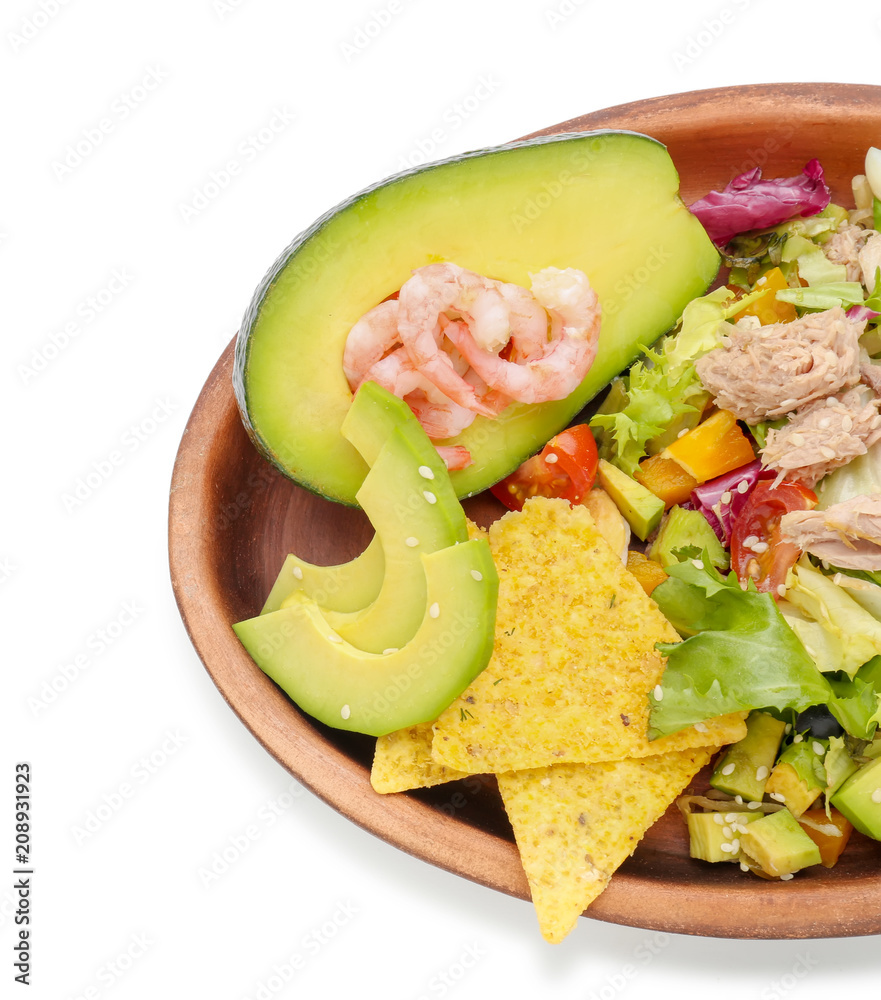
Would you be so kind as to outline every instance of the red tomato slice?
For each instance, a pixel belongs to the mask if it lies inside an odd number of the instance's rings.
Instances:
[[[731,544],[731,564],[741,582],[754,580],[758,590],[779,596],[778,587],[785,583],[787,573],[798,558],[801,550],[792,544],[780,540],[780,520],[784,513],[799,510],[811,510],[819,500],[814,492],[798,483],[785,481],[772,489],[772,480],[760,480],[755,487],[732,525]]]
[[[494,495],[511,510],[521,510],[526,499],[536,495],[562,498],[577,505],[594,484],[598,461],[596,444],[592,433],[586,423],[566,429],[556,436],[536,455],[527,460],[512,474],[491,488]]]

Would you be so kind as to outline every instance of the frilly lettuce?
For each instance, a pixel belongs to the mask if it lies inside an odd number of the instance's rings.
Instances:
[[[733,572],[726,578],[712,568],[708,558],[668,567],[670,578],[655,589],[652,596],[679,633],[690,636],[680,643],[660,643],[657,647],[668,660],[658,697],[651,695],[650,739],[665,735],[718,715],[761,708],[802,711],[811,705],[830,703],[834,696],[832,688],[780,614],[770,594],[756,592],[753,584],[744,592]]]
[[[646,455],[649,442],[664,433],[680,414],[698,412],[694,402],[699,402],[704,391],[693,364],[700,357],[719,346],[722,323],[768,292],[764,288],[734,301],[735,292],[723,287],[689,303],[683,314],[679,331],[667,337],[659,351],[646,350],[647,362],[636,362],[627,376],[625,404],[616,412],[599,412],[590,420],[591,426],[603,429],[608,459],[631,476],[641,459]]]

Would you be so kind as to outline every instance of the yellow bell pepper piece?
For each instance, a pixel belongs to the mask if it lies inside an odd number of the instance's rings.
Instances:
[[[707,419],[667,447],[660,455],[676,462],[700,484],[753,461],[755,456],[751,442],[738,426],[735,415],[726,410],[718,410]]]

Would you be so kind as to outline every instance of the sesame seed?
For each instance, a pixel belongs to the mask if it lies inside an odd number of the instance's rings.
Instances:
[[[730,491],[726,491],[721,495],[720,500],[723,505],[729,505],[732,499],[732,495]]]
[[[757,768],[755,776],[757,781],[762,781],[766,779],[769,775],[769,768],[764,765]]]
[[[768,542],[761,541],[757,541],[752,547],[752,551],[757,554],[762,554],[768,550],[769,546]]]
[[[787,722],[784,729],[784,733],[787,735],[791,733],[792,729],[792,724],[788,723]],[[779,587],[778,590],[779,592]]]
[[[750,534],[744,539],[742,544],[744,548],[752,549],[755,544],[759,541],[758,536]]]
[[[440,611],[439,604],[436,602],[429,607],[429,615],[435,619],[439,617]]]
[[[418,468],[419,475],[423,478],[429,480],[433,480],[435,477],[434,472],[427,466],[423,465]]]
[[[481,573],[477,570],[471,569],[470,574],[475,581],[482,581],[483,577]]]
[[[790,880],[795,876],[791,873],[786,873],[788,874],[781,875],[780,878],[782,881],[786,881]]]
[[[343,639],[336,633],[332,631],[328,633],[328,637],[329,641],[336,643],[342,643]]]
[[[853,428],[853,421],[852,417],[848,413],[842,419],[841,425],[843,431],[850,432]]]
[[[298,566],[294,566],[292,571],[295,578],[299,580],[303,580],[303,573],[302,569]]]
[[[345,720],[349,719],[351,714],[350,706],[346,704],[346,705],[342,706],[340,713],[342,718]]]
[[[762,804],[758,801],[751,801],[747,804],[749,809],[753,810],[758,809]],[[739,832],[746,832],[744,828]]]
[[[794,398],[787,398],[778,404],[779,408],[784,408],[788,409],[794,406],[798,403],[798,400]]]
[[[735,763],[729,763],[723,767],[721,773],[726,776],[732,774],[735,770]]]
[[[796,734],[793,738],[793,743],[798,743],[802,742],[803,738],[803,734]]]
[[[881,788],[876,788],[872,793],[871,798],[872,802],[876,804],[881,804]]]
[[[738,817],[738,813],[734,812],[729,813],[725,814],[725,819],[726,823],[734,823]]]
[[[552,452],[546,457],[545,462],[548,464],[553,464],[558,462],[558,455]]]
[[[731,843],[732,851],[735,853],[739,851],[740,847],[740,842],[739,838],[734,838]]]
[[[720,846],[720,850],[726,853],[734,853],[735,849],[731,843],[722,843]]]
[[[389,647],[384,649],[382,655],[389,655],[395,653],[399,651],[399,647]]]
[[[831,425],[831,418],[825,417],[818,421],[818,427],[821,429],[828,429]]]
[[[725,837],[731,839],[733,836],[733,831],[730,826],[725,825],[723,828],[722,832]]]
[[[817,741],[812,741],[812,748],[815,754],[821,755],[826,751],[823,745]]]
[[[436,495],[429,491],[423,491],[423,495],[426,501],[430,504],[435,504],[437,501]]]
[[[836,456],[835,450],[825,445],[821,445],[818,450],[822,456],[828,460],[833,460]]]
[[[770,792],[769,794],[770,798],[780,803],[785,803],[785,797],[783,794],[776,792]]]
[[[411,536],[405,539],[405,544],[409,547],[415,547],[419,545],[419,539],[413,536]]]
[[[740,795],[736,795],[735,798],[735,802],[740,805],[743,804],[743,797]]]
[[[724,821],[723,817],[721,813],[717,812],[713,814],[714,818],[714,822],[719,825],[723,825]]]
[[[741,861],[740,866],[741,871],[747,872],[750,870],[748,865],[746,863],[742,862]]]
[[[826,399],[826,407],[833,407],[837,406],[839,401],[833,396],[831,396]]]
[[[805,443],[805,439],[803,435],[796,432],[792,432],[789,437],[790,443],[795,447],[802,447]]]
[[[656,701],[661,701],[663,698],[663,690],[660,684],[657,684],[654,689],[653,694]]]
[[[776,590],[779,597],[784,597],[786,593],[786,585],[782,583],[777,585]],[[790,725],[786,732],[791,731],[791,725]]]
[[[694,729],[699,732],[704,733],[708,732],[708,728],[705,724],[701,722],[694,723]]]
[[[738,483],[736,488],[738,493],[743,494],[747,492],[749,488],[749,482],[745,479]]]
[[[759,286],[764,285],[767,281],[767,277],[763,276],[757,280],[756,285]]]
[[[686,434],[688,433],[688,428],[684,428],[678,432],[677,435],[677,439],[682,437]]]
[[[704,567],[704,564],[702,560],[698,559],[693,559],[692,562],[693,566],[701,571]]]

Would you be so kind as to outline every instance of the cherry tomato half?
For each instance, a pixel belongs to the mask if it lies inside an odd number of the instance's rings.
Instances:
[[[520,511],[527,499],[536,495],[566,499],[573,504],[578,504],[593,485],[596,475],[598,460],[596,444],[592,433],[585,423],[564,430],[556,436],[536,455],[527,460],[512,474],[491,488],[492,493],[510,509]]]
[[[788,571],[801,553],[798,547],[780,540],[780,520],[784,513],[799,510],[811,510],[819,501],[813,491],[797,483],[784,481],[772,489],[772,480],[760,480],[755,487],[732,525],[731,544],[731,563],[741,583],[753,578],[758,590],[778,596],[778,587],[785,582]]]

